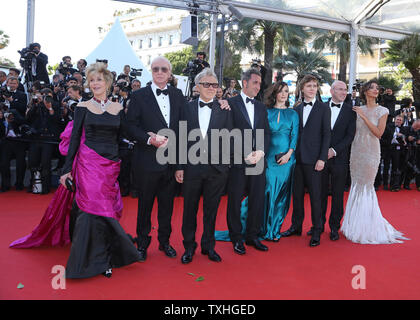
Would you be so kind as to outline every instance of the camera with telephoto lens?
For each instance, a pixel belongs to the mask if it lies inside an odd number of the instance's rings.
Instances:
[[[47,103],[52,104],[54,100],[52,96],[48,95],[44,96],[44,102]]]
[[[251,68],[260,68],[261,66],[261,60],[257,58],[253,58],[255,59],[252,59],[251,66]]]
[[[37,56],[36,55],[38,52],[34,50],[33,49],[31,46],[29,46],[17,51],[20,55],[20,59],[19,62],[21,66],[25,69],[30,67],[32,64],[32,59]]]
[[[352,88],[353,91],[360,92],[360,88],[362,87],[364,83],[361,81],[359,80],[361,79],[356,79],[354,84]]]
[[[0,88],[0,98],[6,97],[7,98],[11,97],[13,93],[11,92],[9,87],[5,86]]]
[[[187,66],[183,71],[184,74],[190,76],[188,77],[194,79],[197,74],[198,74],[198,70],[200,69],[200,65],[202,62],[201,60],[197,59],[193,60],[192,60],[187,63]]]
[[[416,108],[415,110],[415,107],[405,107],[407,108],[403,108],[402,111],[403,112],[407,113],[411,112],[415,112]]]
[[[136,76],[140,77],[142,74],[143,69],[139,69],[131,68],[131,70],[129,74],[132,77],[138,77]]]

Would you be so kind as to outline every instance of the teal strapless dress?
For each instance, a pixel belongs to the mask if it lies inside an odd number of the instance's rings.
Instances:
[[[296,161],[294,152],[287,164],[281,165],[277,164],[275,160],[275,155],[281,152],[288,152],[289,148],[295,150],[298,138],[299,122],[299,117],[296,111],[292,109],[277,109],[273,108],[268,110],[268,120],[271,133],[270,146],[266,156],[267,162],[266,177],[264,217],[259,237],[263,239],[271,240],[280,238],[280,229],[284,221],[286,215],[289,209],[292,192],[293,182],[293,175]],[[246,223],[248,211],[248,196],[242,201],[241,212],[242,233],[246,231]],[[230,241],[228,230],[224,231],[215,231],[215,238],[219,241]]]

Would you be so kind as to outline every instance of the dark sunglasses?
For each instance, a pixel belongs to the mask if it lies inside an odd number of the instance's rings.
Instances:
[[[154,73],[158,73],[159,71],[159,70],[163,73],[167,73],[169,70],[169,68],[167,67],[153,67],[152,70]]]
[[[211,86],[216,89],[220,86],[219,85],[218,83],[211,83],[206,82],[202,83],[198,83],[200,84],[205,88],[210,88],[210,86]]]

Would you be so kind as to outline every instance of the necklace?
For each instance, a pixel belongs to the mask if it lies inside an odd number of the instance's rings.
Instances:
[[[96,99],[98,98],[93,97],[92,99],[94,103],[100,107],[103,112],[107,110],[108,105],[112,102],[107,99],[103,100]]]

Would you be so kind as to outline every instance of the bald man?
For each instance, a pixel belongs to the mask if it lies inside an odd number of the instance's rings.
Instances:
[[[344,210],[343,203],[344,190],[348,172],[350,147],[354,137],[356,128],[356,115],[350,104],[344,103],[347,95],[347,87],[345,83],[341,81],[335,81],[332,85],[330,91],[332,97],[328,104],[331,111],[331,141],[328,153],[328,160],[323,171],[322,178],[322,224],[324,227],[326,220],[326,214],[329,185],[331,182],[331,192],[332,196],[330,218],[329,216],[330,238],[333,242],[339,239],[338,233],[343,215]]]

